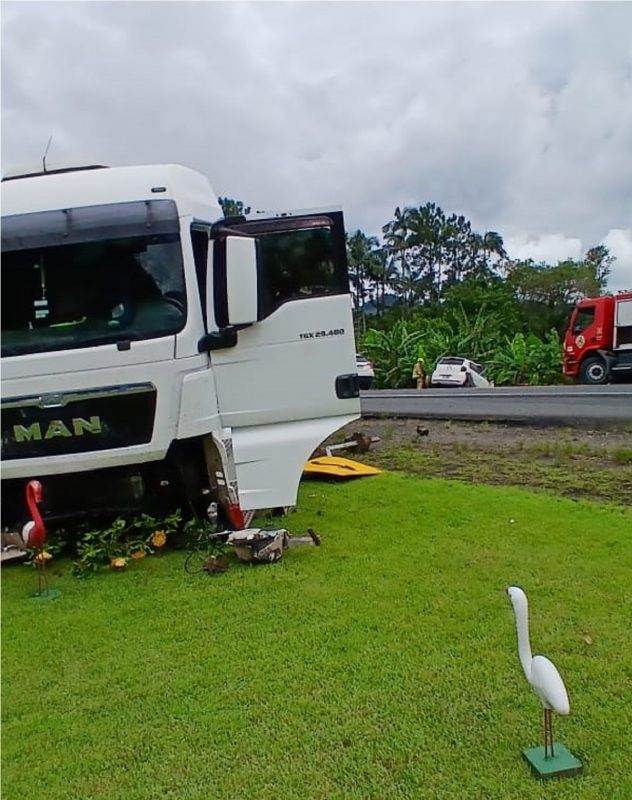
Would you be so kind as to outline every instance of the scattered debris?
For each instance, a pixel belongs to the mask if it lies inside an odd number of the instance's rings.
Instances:
[[[233,547],[239,560],[246,563],[260,562],[265,563],[273,563],[282,559],[283,551],[291,547],[302,545],[320,546],[321,538],[312,528],[308,528],[308,536],[291,536],[286,529],[249,528],[244,530],[234,531],[228,535],[227,543]]]
[[[233,547],[239,560],[246,563],[262,562],[271,563],[281,560],[283,552],[288,546],[288,531],[284,529],[268,530],[260,528],[249,528],[230,533],[226,542]]]
[[[1,553],[0,560],[2,564],[14,561],[23,561],[28,558],[29,554],[27,550],[22,536],[16,532],[3,531],[1,535]]]
[[[347,479],[374,475],[382,473],[380,469],[349,459],[333,456],[322,456],[308,460],[304,468],[304,474],[311,476],[320,476]]]
[[[308,536],[289,536],[288,546],[291,547],[304,544],[317,546],[321,546],[321,537],[314,532],[312,528],[307,528]]]
[[[380,437],[366,435],[361,432],[354,432],[349,439],[341,443],[328,445],[318,448],[314,453],[313,457],[316,458],[320,456],[331,456],[334,451],[345,450],[352,450],[358,453],[365,453],[370,449],[371,445],[380,441]]]
[[[320,546],[321,542],[321,538],[311,527],[307,529],[308,534],[311,538],[315,546]]]
[[[224,554],[219,556],[209,556],[204,562],[202,566],[202,570],[207,572],[210,575],[215,575],[224,573],[229,568],[230,564],[229,560]]]

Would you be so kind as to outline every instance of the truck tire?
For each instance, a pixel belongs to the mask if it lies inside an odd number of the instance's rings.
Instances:
[[[579,375],[580,381],[583,384],[598,385],[606,383],[608,376],[608,371],[605,361],[600,357],[588,357],[582,362]]]

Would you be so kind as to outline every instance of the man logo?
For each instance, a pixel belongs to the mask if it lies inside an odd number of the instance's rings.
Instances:
[[[51,420],[44,430],[38,421],[28,426],[22,425],[13,425],[14,439],[16,443],[35,441],[48,440],[59,437],[67,438],[81,436],[85,433],[98,434],[102,433],[102,424],[99,416],[92,416],[88,419],[80,418],[73,418],[68,426],[63,420]]]

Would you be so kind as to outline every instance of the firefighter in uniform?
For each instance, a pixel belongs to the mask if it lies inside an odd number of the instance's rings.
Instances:
[[[427,387],[427,376],[424,359],[420,356],[417,360],[413,368],[412,374],[412,378],[416,380],[416,387],[420,390]]]

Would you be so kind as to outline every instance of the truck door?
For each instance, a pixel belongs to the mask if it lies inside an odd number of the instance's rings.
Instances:
[[[600,342],[603,336],[603,313],[597,314],[597,308],[598,304],[594,302],[590,303],[586,302],[579,305],[575,311],[571,320],[567,337],[569,345],[573,345],[580,353]]]
[[[267,499],[253,496],[262,492],[262,470],[287,472],[286,478],[292,485],[293,498],[304,460],[326,436],[358,416],[360,410],[351,302],[348,285],[345,236],[341,211],[226,222],[221,228],[258,239],[258,320],[233,332],[233,343],[209,351],[215,375],[221,424],[232,428],[242,507],[249,508],[291,504],[295,501],[271,503],[272,497],[284,494],[280,483]],[[230,330],[227,307],[227,280],[222,271],[231,267],[213,258],[213,311],[219,332]],[[290,464],[298,477],[290,477]]]

